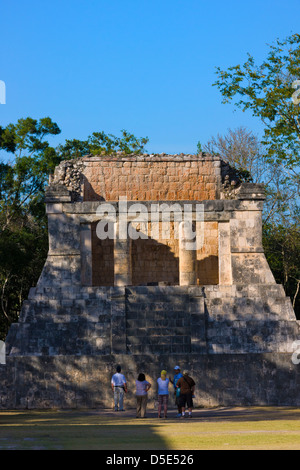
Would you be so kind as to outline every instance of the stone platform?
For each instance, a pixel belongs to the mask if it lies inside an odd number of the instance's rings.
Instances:
[[[175,365],[188,369],[196,382],[196,405],[201,406],[276,405],[300,406],[300,366],[291,361],[296,341],[300,340],[300,325],[296,318],[289,298],[276,282],[265,257],[262,242],[262,215],[264,192],[263,185],[240,182],[231,168],[216,155],[143,155],[89,156],[60,164],[51,178],[45,199],[48,218],[49,252],[40,278],[23,305],[18,323],[11,325],[6,341],[6,365],[0,365],[0,408],[94,408],[111,406],[110,380],[117,364],[121,364],[129,385],[128,403],[134,406],[134,384],[139,372],[144,372],[154,386],[162,368],[171,374]],[[202,242],[192,251],[189,246],[189,230]],[[139,210],[151,218],[143,222],[137,217]],[[183,213],[190,213],[189,227],[182,218]],[[99,228],[106,226],[105,237],[99,237]],[[166,215],[170,221],[166,230]]]
[[[167,369],[171,375],[175,364],[188,369],[197,383],[196,401],[200,406],[231,405],[300,405],[299,376],[300,367],[292,363],[292,343],[299,337],[300,322],[296,321],[290,302],[279,285],[235,285],[231,286],[151,286],[53,289],[49,288],[32,288],[29,300],[24,304],[19,323],[12,325],[6,343],[8,364],[0,369],[2,378],[1,408],[74,408],[107,407],[111,406],[110,378],[117,364],[121,364],[129,384],[128,404],[134,405],[134,383],[139,372],[143,371],[154,386],[161,369]],[[287,383],[290,390],[286,394]]]

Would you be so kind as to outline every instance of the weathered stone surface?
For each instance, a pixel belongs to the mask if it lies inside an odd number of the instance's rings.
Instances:
[[[228,286],[184,287],[154,286],[98,288],[82,288],[65,290],[45,289],[24,304],[19,323],[12,326],[8,336],[6,346],[9,357],[32,356],[94,356],[128,354],[126,355],[149,354],[153,357],[164,354],[180,358],[182,354],[190,354],[192,360],[200,355],[276,353],[291,353],[291,345],[299,336],[300,323],[295,320],[289,299],[283,297],[280,285],[258,285],[250,287],[242,285]]]
[[[147,379],[153,384],[149,396],[149,407],[156,407],[156,380],[163,368],[171,372],[178,363],[184,368],[187,368],[197,383],[195,406],[272,406],[300,406],[299,385],[299,367],[291,363],[289,354],[265,353],[263,354],[248,354],[182,355],[174,357],[169,355],[128,355],[28,357],[8,358],[7,366],[0,366],[1,391],[0,396],[0,409],[36,409],[58,408],[73,409],[112,407],[112,398],[110,380],[117,364],[121,364],[129,385],[129,391],[126,397],[126,406],[135,406],[135,390],[134,383],[140,371],[144,371]]]
[[[121,364],[129,385],[128,404],[134,406],[134,382],[139,372],[144,372],[153,385],[152,406],[155,402],[155,384],[162,368],[171,374],[175,365],[189,369],[197,384],[196,405],[208,406],[223,405],[300,405],[300,366],[292,362],[293,348],[300,335],[300,322],[296,320],[291,303],[282,286],[276,284],[263,252],[261,229],[261,214],[264,197],[262,185],[240,184],[231,168],[217,157],[203,155],[156,155],[91,157],[59,164],[46,192],[46,206],[49,223],[49,254],[36,287],[30,290],[28,300],[24,302],[18,323],[11,326],[6,341],[7,364],[0,366],[0,408],[73,408],[110,407],[112,403],[110,380],[117,364]],[[142,201],[148,213],[155,214],[155,221],[135,226],[142,234],[151,233],[150,238],[100,240],[97,234],[97,224],[105,217],[97,208],[103,200],[109,201],[114,232],[122,218],[137,200]],[[188,240],[175,236],[180,227],[178,218],[186,203],[190,204],[194,231],[202,242],[192,254],[187,249]],[[162,211],[168,202],[170,210],[170,228],[168,238],[166,227],[162,225]],[[200,202],[205,218],[197,226],[196,207]],[[119,196],[127,196],[127,206],[117,204]],[[125,226],[129,230],[133,219],[131,214]]]

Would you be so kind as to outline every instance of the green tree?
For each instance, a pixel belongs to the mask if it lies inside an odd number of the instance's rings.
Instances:
[[[59,127],[47,116],[39,120],[29,118],[21,119],[15,124],[11,124],[0,130],[0,149],[12,155],[12,161],[8,163],[0,162],[0,338],[4,339],[10,323],[17,320],[23,300],[27,296],[29,288],[35,284],[42,268],[48,249],[47,225],[44,206],[43,195],[44,187],[49,174],[59,162],[59,158],[54,148],[44,138],[61,133]]]
[[[36,120],[29,117],[25,119],[19,119],[16,124],[9,124],[6,128],[0,127],[0,150],[10,156],[10,162],[0,162],[0,339],[4,339],[10,324],[17,321],[23,301],[27,298],[29,289],[36,284],[47,256],[48,246],[47,219],[45,214],[44,191],[49,175],[60,161],[79,157],[89,154],[103,154],[119,152],[126,153],[138,153],[144,150],[144,146],[148,142],[147,138],[137,138],[126,130],[121,131],[121,138],[102,132],[94,132],[85,142],[77,139],[69,140],[55,148],[50,146],[48,138],[61,132],[57,124],[48,117]]]
[[[277,282],[283,285],[285,290],[291,299],[297,318],[300,319],[300,235],[299,228],[300,220],[299,216],[295,216],[294,220],[282,220],[280,224],[265,223],[263,229],[263,240],[266,256],[275,278]]]
[[[214,154],[219,154],[222,160],[229,163],[236,171],[242,181],[251,181],[264,184],[266,192],[263,214],[263,241],[265,253],[272,271],[277,282],[283,285],[287,294],[291,299],[297,318],[300,318],[300,233],[299,229],[300,223],[300,214],[295,197],[296,187],[282,175],[282,165],[272,164],[264,158],[264,147],[252,132],[242,127],[234,130],[229,129],[228,134],[212,137],[204,146],[204,151]]]
[[[236,170],[238,174],[243,176],[243,181],[254,182],[261,182],[266,173],[266,165],[262,165],[262,147],[257,137],[250,131],[243,127],[238,127],[236,130],[228,129],[227,134],[214,136],[204,145],[204,151],[213,154],[218,154],[223,161],[228,163]]]
[[[60,145],[57,149],[61,159],[67,159],[78,158],[88,154],[97,155],[104,155],[113,154],[119,152],[123,154],[137,154],[145,152],[145,146],[149,141],[148,137],[137,138],[132,134],[125,130],[121,130],[121,137],[117,137],[111,134],[107,134],[103,131],[99,132],[95,132],[90,135],[87,140],[82,141],[75,139],[66,141],[64,145]]]
[[[0,149],[4,150],[13,155],[13,163],[0,163],[0,232],[11,226],[16,221],[20,218],[26,213],[29,215],[32,211],[38,212],[38,207],[42,202],[41,194],[43,190],[48,175],[54,168],[59,163],[59,159],[55,150],[45,139],[46,136],[60,134],[60,128],[48,117],[37,120],[28,117],[25,119],[19,119],[17,124],[9,124],[5,129],[1,129],[0,140]]]
[[[248,53],[248,60],[242,65],[231,66],[226,70],[217,69],[218,80],[213,85],[218,87],[223,97],[223,104],[235,100],[235,105],[244,111],[250,110],[254,116],[260,118],[264,126],[264,134],[262,142],[266,149],[266,156],[271,163],[282,164],[287,178],[296,180],[299,189],[300,121],[300,105],[292,99],[295,92],[295,82],[300,79],[300,34],[293,34],[282,41],[278,40],[274,45],[269,46],[269,52],[266,59],[261,65],[257,65],[253,57]]]
[[[233,130],[229,128],[227,134],[214,136],[204,145],[204,151],[213,154],[218,154],[224,162],[229,163],[231,167],[235,169],[237,175],[241,181],[245,181],[264,184],[266,192],[266,200],[264,206],[263,219],[264,223],[281,223],[282,217],[293,217],[294,211],[297,210],[297,200],[295,200],[295,193],[297,193],[297,185],[294,179],[288,180],[285,176],[282,163],[275,162],[271,162],[265,156],[267,151],[256,135],[251,131],[243,127],[239,127]]]
[[[278,38],[274,44],[269,46],[269,52],[262,64],[257,65],[253,57],[248,53],[248,60],[242,65],[231,66],[226,71],[218,67],[216,72],[218,77],[214,85],[218,87],[223,97],[223,103],[234,102],[235,106],[245,111],[250,111],[254,117],[258,117],[264,125],[264,132],[261,142],[263,149],[260,160],[263,165],[267,164],[268,173],[271,177],[266,185],[267,197],[265,208],[268,214],[264,219],[263,231],[265,252],[277,282],[282,283],[290,296],[298,316],[300,315],[299,288],[300,283],[299,262],[300,247],[299,242],[299,221],[300,155],[300,101],[296,98],[299,92],[294,89],[300,85],[300,34],[292,34],[281,42]]]

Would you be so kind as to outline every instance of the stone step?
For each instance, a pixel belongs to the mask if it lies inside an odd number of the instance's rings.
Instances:
[[[61,287],[47,287],[31,288],[29,294],[30,299],[36,296],[51,296],[55,294],[59,297],[65,297],[67,298],[75,294],[76,296],[101,297],[105,298],[114,294],[124,295],[127,288],[120,286],[81,286],[73,285],[75,286]]]
[[[176,335],[157,335],[149,337],[149,335],[145,337],[143,336],[130,336],[128,335],[125,342],[129,345],[156,345],[187,344],[191,344],[190,335],[180,335],[182,336]]]
[[[268,295],[283,297],[285,293],[282,285],[276,284],[235,284],[230,286],[216,285],[194,286],[131,286],[121,287],[95,286],[84,287],[86,286],[48,287],[38,286],[30,289],[29,295],[30,299],[36,295],[51,295],[68,296],[74,294],[95,294],[99,296],[118,291],[125,293],[129,296],[150,295],[157,295],[170,296],[177,295],[202,296],[207,297],[219,295],[223,297],[258,297]]]
[[[139,328],[150,328],[151,333],[153,329],[158,328],[176,328],[176,332],[178,328],[182,328],[186,325],[188,328],[191,323],[191,319],[186,317],[176,318],[171,317],[167,318],[148,318],[130,319],[126,316],[126,328],[130,329]],[[175,334],[180,334],[179,332]]]
[[[215,298],[205,300],[205,314],[208,322],[226,320],[230,321],[241,320],[284,320],[295,321],[295,315],[289,298],[269,299],[265,301],[246,298],[228,299]],[[53,318],[59,317],[61,322],[64,317],[72,319],[83,317],[92,321],[102,321],[105,316],[111,315],[112,306],[110,302],[96,299],[60,300],[49,299],[48,301],[30,300],[24,302],[20,316],[20,322],[36,322],[40,319]],[[141,320],[170,322],[173,320],[188,319],[193,314],[200,314],[204,311],[195,304],[195,312],[191,303],[183,307],[179,307],[166,303],[154,303],[131,304],[126,303],[126,316],[127,320],[137,321]]]
[[[212,322],[207,324],[206,333],[208,351],[211,353],[250,353],[273,352],[290,352],[293,340],[300,332],[300,322],[290,321],[264,320],[266,321],[228,321]]]
[[[172,354],[172,356],[178,354],[180,355],[185,354],[191,354],[191,345],[186,345],[172,344],[170,345],[127,345],[127,353],[132,355],[149,354],[156,356],[162,354]]]
[[[245,297],[258,299],[259,298],[278,297],[278,298],[287,296],[286,295],[282,285],[276,284],[233,284],[235,285],[226,286],[218,285],[202,286],[202,291],[203,295],[206,299],[215,298],[225,298],[229,297],[236,298]]]
[[[175,322],[170,326],[165,326],[167,327],[162,326],[150,327],[135,325],[132,327],[127,327],[126,330],[127,337],[145,337],[147,342],[147,337],[153,336],[157,337],[157,336],[161,337],[168,336],[180,336],[185,335],[190,336],[191,330],[190,324],[183,325],[180,321],[176,326]]]
[[[249,319],[262,320],[266,319],[275,320],[295,320],[295,315],[289,298],[287,297],[262,299],[258,299],[242,297],[243,298],[211,298],[205,300],[206,310],[207,317],[209,321],[219,321],[223,319],[234,320],[242,320]]]
[[[110,325],[101,325],[81,322],[80,325],[73,323],[58,323],[42,322],[37,324],[13,324],[10,329],[10,333],[6,343],[7,354],[11,356],[34,355],[79,355],[102,354],[111,354],[110,335]]]
[[[150,320],[164,320],[185,318],[190,314],[188,309],[182,310],[184,309],[176,310],[170,310],[167,308],[156,310],[154,306],[150,305],[149,304],[149,308],[143,308],[140,310],[137,308],[133,311],[127,308],[126,309],[126,318],[129,320],[149,319]]]

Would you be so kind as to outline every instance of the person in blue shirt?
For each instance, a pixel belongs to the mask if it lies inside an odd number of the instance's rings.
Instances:
[[[177,364],[174,368],[174,377],[173,382],[171,378],[170,379],[170,380],[174,387],[175,403],[178,409],[178,412],[177,417],[181,417],[181,408],[179,405],[179,396],[180,392],[176,393],[177,392],[176,387],[176,385],[179,379],[183,377],[183,375],[180,370],[180,368]]]

